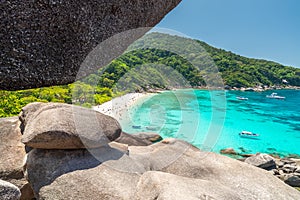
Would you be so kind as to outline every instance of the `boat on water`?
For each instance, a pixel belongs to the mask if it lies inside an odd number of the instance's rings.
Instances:
[[[243,131],[239,133],[239,136],[244,138],[255,139],[259,139],[259,134],[248,131]]]
[[[268,98],[275,99],[285,99],[285,97],[283,96],[279,96],[277,93],[273,93],[270,95],[265,96]]]
[[[235,97],[239,100],[248,100],[248,98],[239,96]]]
[[[133,125],[132,128],[137,129],[141,129],[141,126],[139,125]]]

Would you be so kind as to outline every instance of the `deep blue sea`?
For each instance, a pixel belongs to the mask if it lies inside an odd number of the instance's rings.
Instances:
[[[240,152],[247,153],[265,152],[266,153],[276,153],[285,156],[291,154],[300,154],[300,90],[283,90],[259,92],[225,91],[219,91],[197,90],[185,89],[187,90],[166,91],[150,97],[139,102],[129,109],[129,119],[125,124],[121,122],[124,131],[131,133],[140,132],[158,132],[163,138],[173,137],[185,140],[204,150],[218,152],[222,149],[231,147]],[[237,134],[243,130],[250,131],[260,135],[257,139],[242,138]],[[277,92],[281,96],[286,96],[285,100],[270,99],[265,97],[273,92]],[[237,100],[237,96],[248,97],[247,101]]]

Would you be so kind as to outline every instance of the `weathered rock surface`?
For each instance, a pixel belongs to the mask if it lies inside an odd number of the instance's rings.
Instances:
[[[21,195],[20,200],[30,200],[34,199],[34,194],[32,189],[30,185],[26,179],[27,178],[23,177],[19,179],[14,179],[4,180],[16,186],[21,191]]]
[[[159,134],[153,133],[146,133],[130,134],[123,132],[122,132],[119,138],[118,137],[115,141],[120,143],[127,144],[130,146],[145,146],[153,144],[154,142],[158,142],[158,141],[162,140],[162,138]]]
[[[19,122],[18,117],[12,117],[8,118],[0,118],[0,150],[1,154],[0,159],[0,179],[6,180],[8,181],[14,179],[19,180],[17,179],[22,179],[23,175],[23,167],[25,163],[25,158],[26,154],[24,144],[21,143],[21,133],[19,127],[20,123]]]
[[[200,179],[188,178],[167,173],[153,171],[151,172],[147,172],[142,175],[137,186],[137,191],[135,195],[136,199],[145,200],[152,200],[156,199],[163,200],[195,200],[216,199],[237,200],[241,199],[240,195],[236,192],[228,187],[224,185],[219,184],[213,181],[209,181]]]
[[[134,199],[133,193],[140,176],[141,175],[137,174],[119,171],[104,165],[97,168],[88,170],[72,172],[64,175],[58,178],[50,185],[44,187],[40,190],[39,194],[39,199],[48,200],[58,200],[62,199],[67,200],[81,199],[98,200],[130,200]]]
[[[285,199],[300,199],[300,193],[296,190],[288,186],[267,171],[258,168],[250,165],[224,156],[209,152],[203,152],[196,148],[182,141],[171,139],[149,146],[141,147],[129,147],[129,156],[134,159],[138,163],[142,163],[147,170],[152,170],[161,171],[180,176],[191,178],[201,179],[213,182],[227,187],[234,191],[242,199],[274,199],[278,200]]]
[[[30,103],[23,107],[19,115],[19,119],[21,123],[20,128],[21,128],[21,132],[23,133],[28,121],[30,121],[30,118],[33,117],[35,112],[41,108],[47,105],[47,104],[39,102],[32,102],[34,103]]]
[[[140,29],[137,31],[128,33],[122,36],[101,44],[101,48],[90,58],[85,59],[90,52],[98,45],[116,34],[124,31],[141,27],[153,27],[171,10],[178,4],[181,0],[105,0],[90,0],[80,1],[76,0],[64,1],[15,1],[3,0],[0,4],[0,67],[0,89],[12,90],[64,84],[74,82],[76,76],[82,77],[92,72],[97,68],[106,65],[113,59],[118,56],[134,41],[143,35],[149,28]],[[86,68],[83,72],[77,73],[80,67]]]
[[[297,167],[297,166],[289,164],[287,164],[283,166],[282,169],[284,172],[288,173],[292,173],[296,171]]]
[[[28,154],[27,171],[29,181],[33,187],[36,197],[46,200],[65,199],[89,199],[93,200],[104,199],[130,199],[133,195],[137,183],[141,174],[145,172],[145,170],[142,165],[136,163],[125,154],[121,148],[121,150],[107,146],[97,149],[93,149],[89,151],[85,149],[79,150],[48,150],[34,149]]]
[[[284,162],[283,162],[279,159],[275,160],[275,161],[277,168],[282,168],[284,166]]]
[[[30,184],[26,181],[26,183],[20,188],[21,194],[20,200],[35,200],[34,193],[32,188]]]
[[[284,182],[293,187],[300,187],[300,177],[294,174],[290,174],[292,175],[288,175],[284,177]]]
[[[22,121],[26,123],[22,138],[22,142],[28,146],[35,148],[50,149],[70,149],[93,148],[100,147],[118,138],[121,132],[121,128],[118,122],[113,118],[92,110],[73,105],[56,103],[47,103],[43,104],[35,104],[24,107],[21,115]],[[38,107],[38,109],[34,109],[34,105]]]
[[[28,185],[28,183],[24,177],[23,170],[26,160],[26,156],[25,147],[23,143],[21,143],[21,134],[19,126],[20,126],[20,122],[17,117],[11,117],[9,118],[0,118],[0,150],[1,154],[0,159],[0,179],[7,181],[13,184],[18,187],[21,191],[22,195],[21,196],[21,200],[31,200],[31,197],[33,197],[32,190]]]
[[[112,142],[111,142],[107,145],[110,147],[118,150],[124,153],[124,154],[128,154],[129,153],[128,146],[127,144],[119,143],[114,141]]]
[[[283,158],[281,159],[277,159],[276,162],[276,169],[273,170],[273,174],[277,177],[283,181],[287,184],[293,187],[300,187],[300,166],[298,162],[299,160],[297,159]]]
[[[1,180],[0,181],[0,199],[3,200],[19,200],[21,195],[21,193],[19,189],[14,185],[8,182]]]
[[[213,153],[203,152],[185,142],[174,139],[168,139],[149,146],[128,146],[129,153],[121,146],[116,145],[106,146],[97,149],[65,150],[50,150],[34,149],[28,153],[27,168],[28,179],[33,187],[36,197],[43,200],[68,199],[120,199],[124,200],[145,199],[240,199],[247,200],[265,199],[280,200],[284,199],[289,200],[300,199],[300,192],[290,187],[267,171],[233,159]]]
[[[275,159],[271,156],[267,154],[259,153],[255,155],[247,158],[245,161],[245,163],[251,164],[251,165],[265,169],[275,169],[276,167]]]

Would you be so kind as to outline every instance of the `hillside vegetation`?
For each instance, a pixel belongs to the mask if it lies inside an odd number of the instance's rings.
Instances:
[[[281,80],[285,79],[289,85],[296,86],[300,86],[300,69],[291,67],[284,66],[275,62],[257,59],[248,58],[220,49],[215,48],[203,42],[182,37],[159,33],[150,33],[137,41],[129,47],[128,51],[104,68],[78,82],[68,85],[17,91],[0,91],[0,117],[5,117],[19,114],[22,107],[31,102],[39,101],[42,102],[58,102],[71,103],[88,107],[108,101],[115,96],[123,94],[130,91],[148,91],[152,89],[166,89],[205,86],[219,86],[228,85],[232,87],[252,87],[262,85],[270,86],[277,85],[284,85]]]
[[[258,59],[248,58],[235,54],[231,52],[216,48],[209,45],[204,42],[160,33],[151,33],[134,43],[132,46],[139,48],[147,48],[149,43],[150,44],[158,49],[178,49],[177,51],[196,66],[196,70],[191,68],[187,63],[175,56],[162,50],[150,50],[148,49],[135,51],[127,55],[123,55],[121,59],[124,63],[132,65],[138,65],[141,63],[129,63],[125,61],[130,57],[134,57],[137,61],[150,62],[156,62],[170,65],[171,66],[181,72],[187,78],[191,85],[199,85],[198,74],[204,74],[210,69],[216,69],[220,72],[225,85],[228,85],[234,87],[253,87],[259,85],[265,85],[269,86],[278,85],[282,85],[282,80],[284,79],[288,81],[289,85],[296,86],[300,86],[300,69],[281,65],[281,64],[275,62]],[[204,49],[195,49],[192,45],[197,42]]]

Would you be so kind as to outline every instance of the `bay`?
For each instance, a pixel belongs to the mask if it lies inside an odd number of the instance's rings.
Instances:
[[[218,152],[222,149],[231,147],[242,153],[254,153],[261,152],[278,154],[281,156],[286,156],[290,154],[296,154],[300,155],[300,90],[282,90],[258,92],[227,91],[221,90],[202,90],[184,89],[182,90],[166,91],[153,96],[138,103],[131,107],[128,112],[130,120],[126,119],[126,123],[121,122],[124,131],[129,133],[142,132],[157,132],[164,138],[173,137],[187,141],[203,150]],[[239,137],[238,133],[244,130],[251,131],[260,135],[257,140]],[[273,92],[277,92],[281,96],[286,96],[285,100],[270,99],[265,97]],[[238,96],[242,96],[249,99],[243,101],[236,98]]]

